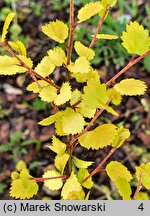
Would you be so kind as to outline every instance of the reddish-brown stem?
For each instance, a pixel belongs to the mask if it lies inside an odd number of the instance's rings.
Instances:
[[[124,73],[137,63],[145,57],[150,54],[150,50],[148,50],[148,51],[144,53],[144,54],[139,57],[135,59],[133,58],[135,58],[135,54],[133,54],[131,59],[129,63],[120,71],[112,78],[108,81],[106,82],[106,86],[111,86],[111,85],[113,86],[115,82],[116,79],[118,78]],[[81,102],[81,100],[78,101],[74,104],[72,106],[73,108]]]
[[[69,144],[69,145],[73,145],[80,136],[81,136],[89,130],[99,116],[103,113],[105,109],[101,109],[99,110],[97,109],[94,116],[91,120],[90,122],[84,130],[80,133],[72,138]],[[107,106],[110,102],[109,100],[107,103]]]
[[[75,25],[74,18],[74,0],[70,0],[70,27],[69,38],[69,42],[67,46],[67,65],[69,65],[71,61],[71,58],[73,46],[74,32],[77,25],[76,23]],[[68,145],[68,153],[70,156],[68,162],[68,171],[69,175],[71,174],[72,170],[72,147],[71,145]],[[66,72],[66,78],[69,82],[70,78],[70,74],[68,70]],[[67,142],[70,144],[70,138],[71,137],[67,136]]]
[[[112,78],[105,84],[108,86],[109,86],[113,84],[114,84],[115,80],[128,70],[134,65],[144,58],[145,57],[150,54],[150,50],[149,50],[134,60],[132,58],[131,61],[120,71]]]
[[[67,65],[68,65],[70,64],[72,51],[73,45],[74,31],[76,27],[76,24],[74,22],[74,0],[70,0],[70,32],[69,43],[67,47]]]
[[[76,136],[72,138],[69,144],[70,146],[74,144],[78,138],[88,131],[92,126],[97,118],[103,113],[104,109],[100,109],[102,110],[98,110],[96,111],[94,116],[90,122],[84,130]]]
[[[139,193],[142,187],[142,181],[143,175],[141,173],[140,176],[138,183],[137,188],[132,199],[135,200],[136,200]]]
[[[85,182],[86,181],[95,174],[101,171],[103,171],[102,167],[104,164],[110,157],[117,149],[117,147],[113,147],[110,151],[106,156],[96,168],[82,181]]]
[[[32,78],[35,80],[35,78],[33,78],[35,76],[45,81],[54,87],[59,91],[60,89],[60,87],[56,85],[53,81],[42,76],[35,71],[31,68],[18,56],[16,54],[8,45],[6,42],[0,42],[0,43],[11,55],[17,59],[22,67],[25,67]]]
[[[37,182],[43,182],[47,180],[52,180],[62,178],[60,179],[65,179],[68,177],[64,175],[61,176],[50,177],[44,178],[37,178],[31,177],[30,180],[35,180]]]
[[[97,37],[96,39],[97,35],[99,32],[103,23],[108,12],[110,8],[110,5],[108,5],[105,11],[103,16],[101,17],[100,17],[96,31],[92,40],[89,46],[91,49],[93,47],[97,39]]]
[[[56,114],[57,111],[59,111],[58,105],[57,107],[54,102],[51,102],[51,106],[52,106]]]
[[[81,99],[79,100],[71,106],[72,108],[73,109],[74,109],[80,104],[82,100]]]

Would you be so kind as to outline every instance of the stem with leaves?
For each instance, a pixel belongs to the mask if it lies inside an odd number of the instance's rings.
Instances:
[[[150,54],[150,50],[149,50],[142,55],[134,60],[132,58],[131,60],[127,65],[112,78],[106,83],[106,86],[113,86],[115,82],[115,80],[121,76],[121,75],[127,71],[133,66],[145,57]],[[90,128],[99,116],[103,113],[104,109],[100,109],[102,110],[97,110],[94,116],[86,128],[80,133],[76,136],[72,138],[72,141],[71,139],[70,145],[71,145],[82,135],[90,129]],[[72,106],[75,106],[77,104],[77,105],[82,101],[80,100],[81,101],[75,102],[77,103]],[[106,104],[108,105],[110,102],[110,101]]]
[[[97,28],[95,32],[94,36],[89,46],[91,49],[93,47],[97,39],[96,36],[97,38],[97,34],[98,34],[105,19],[108,12],[109,12],[110,6],[111,5],[108,5],[105,11],[103,16],[101,17],[100,17]]]
[[[150,50],[149,50],[142,55],[136,59],[134,60],[135,55],[133,55],[129,63],[120,71],[112,78],[106,83],[106,86],[110,86],[114,84],[115,80],[128,70],[134,65],[140,61],[142,59],[149,54],[150,54]],[[76,136],[73,136],[69,144],[71,147],[77,140],[77,139],[89,130],[99,116],[103,113],[104,109],[100,109],[102,110],[96,110],[96,112],[94,116],[90,122],[84,130]],[[105,11],[103,16],[99,20],[97,28],[93,38],[89,46],[91,48],[93,47],[97,39],[96,38],[97,34],[98,34],[105,19],[108,12],[109,12],[110,6],[111,5],[108,5]],[[68,51],[69,55],[68,56],[68,61],[66,62],[70,62],[70,58],[72,49],[73,38],[74,30],[74,14],[70,14],[70,24],[72,27],[70,30],[70,42],[68,46]],[[74,12],[73,1],[70,0],[70,13],[72,13]],[[73,105],[72,108],[74,108],[82,101],[80,100],[76,102],[77,103]],[[111,102],[109,101],[107,105]],[[73,31],[71,30],[72,28],[73,30]]]
[[[69,43],[67,47],[67,65],[68,65],[70,64],[72,51],[73,45],[74,31],[77,25],[74,23],[74,0],[70,0],[70,30],[69,37],[70,35],[69,39]]]
[[[48,83],[54,87],[59,91],[60,91],[60,87],[55,84],[51,79],[48,79],[42,76],[35,71],[31,68],[17,55],[16,54],[9,46],[7,43],[8,42],[0,42],[1,45],[14,57],[19,61],[20,65],[21,66],[27,69],[27,70],[29,74],[38,85],[39,85],[38,82],[39,81],[35,78],[37,77],[43,80]]]
[[[99,109],[97,109],[94,116],[90,122],[87,126],[82,132],[77,135],[73,137],[72,138],[69,144],[71,146],[76,142],[78,138],[88,131],[92,126],[98,117],[102,114],[105,109],[97,110]]]
[[[150,54],[150,50],[149,50],[142,55],[134,60],[134,54],[132,57],[130,62],[120,71],[112,78],[106,83],[106,86],[110,86],[114,84],[115,80],[128,70],[134,65],[144,58],[146,56]],[[72,138],[69,144],[71,147],[77,140],[77,139],[89,130],[99,116],[103,113],[104,109],[100,109],[102,110],[97,110],[94,116],[90,122],[84,130],[76,136],[72,137]],[[98,166],[85,178],[83,182],[87,181],[89,178],[101,170],[102,166],[107,160],[117,149],[116,147],[114,148],[113,148]],[[107,105],[111,102],[109,101],[108,100]]]

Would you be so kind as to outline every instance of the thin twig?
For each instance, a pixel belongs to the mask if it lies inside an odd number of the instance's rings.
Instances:
[[[141,172],[140,177],[138,183],[137,188],[134,195],[132,199],[135,200],[136,200],[139,193],[142,187],[142,180],[143,176]]]
[[[91,120],[90,122],[84,130],[80,133],[72,138],[70,142],[70,145],[73,145],[76,141],[76,140],[90,129],[98,117],[103,113],[105,109],[99,109],[101,110],[97,109],[94,116]],[[105,104],[108,105],[109,105],[110,101],[110,100]]]
[[[150,50],[149,50],[143,54],[139,57],[134,60],[132,58],[131,61],[120,71],[112,78],[106,83],[106,86],[110,86],[114,84],[115,80],[128,70],[137,63],[145,57],[150,54]]]
[[[73,109],[74,109],[81,103],[82,99],[80,99],[70,107],[72,108]]]
[[[67,50],[67,65],[69,65],[71,61],[71,58],[73,46],[74,33],[76,26],[75,22],[74,21],[74,0],[70,0],[70,27],[69,38],[69,42],[67,46],[66,44]],[[68,165],[68,171],[69,175],[71,174],[72,170],[72,146],[70,145],[68,145],[67,151],[70,157],[69,156]],[[66,70],[66,78],[69,82],[70,78],[70,74],[68,70]],[[70,136],[67,136],[67,143],[70,144]]]
[[[102,167],[104,164],[110,157],[117,149],[117,147],[113,147],[110,151],[100,163],[87,177],[82,181],[85,182],[86,181],[95,174],[101,171],[103,171],[102,168]]]
[[[28,179],[33,180],[35,180],[37,182],[43,182],[47,180],[61,179],[59,178],[63,179],[66,179],[68,177],[65,175],[61,175],[63,176],[58,176],[52,177],[42,178],[42,177],[40,178],[36,178],[32,177]]]
[[[90,122],[84,130],[80,133],[72,138],[70,142],[70,145],[73,145],[80,136],[81,136],[88,131],[95,121],[100,115],[104,110],[105,109],[100,109],[102,110],[98,110],[96,111],[94,116]]]
[[[77,25],[77,24],[74,23],[74,0],[70,0],[70,34],[69,32],[70,36],[69,39],[69,43],[67,47],[67,65],[68,65],[70,64],[72,51],[73,45],[74,31]]]
[[[97,39],[97,37],[96,39],[97,35],[99,32],[103,23],[108,12],[110,8],[110,5],[108,5],[105,11],[103,16],[101,17],[100,17],[96,31],[92,40],[89,46],[91,49],[93,47]]]

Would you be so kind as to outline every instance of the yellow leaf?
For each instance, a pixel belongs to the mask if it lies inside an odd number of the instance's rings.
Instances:
[[[61,155],[58,155],[56,156],[55,159],[54,163],[56,167],[60,172],[62,174],[63,174],[65,167],[70,156],[68,156],[70,155],[66,153],[60,156]]]
[[[100,77],[97,70],[93,70],[93,69],[92,67],[88,73],[72,73],[71,76],[75,78],[77,81],[78,82],[82,82],[80,83],[85,82],[86,82],[91,79],[98,80],[99,80]]]
[[[32,197],[33,197],[33,195],[37,194],[39,188],[38,185],[35,180],[29,179],[33,177],[30,175],[28,170],[27,169],[23,169],[15,180],[14,175],[15,174],[12,174],[13,178],[12,176],[12,181],[10,191],[10,196],[14,197],[18,199],[18,198],[23,199],[28,199]]]
[[[76,41],[74,45],[75,50],[79,56],[85,56],[88,60],[92,60],[94,58],[95,54],[95,53],[92,49],[85,46],[80,42],[78,41]]]
[[[144,27],[135,21],[134,22],[130,22],[126,27],[126,32],[123,32],[122,36],[121,38],[123,42],[122,44],[126,49],[128,52],[128,53],[141,55],[147,51],[149,50],[150,44],[150,39],[148,30],[144,29]]]
[[[113,88],[111,88],[107,90],[107,94],[111,101],[114,105],[119,105],[121,103],[122,99],[122,97],[120,93]]]
[[[5,21],[2,32],[1,42],[4,42],[6,37],[6,35],[8,31],[9,26],[11,22],[15,15],[15,14],[16,13],[12,12],[8,14],[5,20]]]
[[[32,59],[23,55],[19,55],[18,57],[29,67],[32,68],[33,64],[32,60],[30,60]],[[20,63],[19,62],[19,64],[20,64]],[[27,69],[26,68],[26,70],[27,70]]]
[[[139,192],[138,197],[137,195],[136,200],[150,200],[148,193],[144,192]]]
[[[103,34],[97,34],[96,38],[99,39],[105,39],[109,40],[118,39],[118,36],[117,35]]]
[[[102,0],[102,3],[106,3],[106,4],[111,6],[112,7],[116,5],[117,1],[118,0]]]
[[[94,108],[90,108],[84,104],[83,100],[77,107],[76,110],[78,112],[85,117],[90,118],[92,118],[94,115],[96,111],[96,108],[92,109]]]
[[[134,167],[136,168],[136,176],[139,181],[140,177],[141,175],[142,177],[142,183],[145,188],[149,190],[150,188],[150,162],[149,162],[146,164],[143,163],[139,166]]]
[[[80,192],[79,190],[78,193],[75,191],[70,192],[67,198],[67,200],[84,200],[85,198],[85,194],[83,189],[81,188]]]
[[[78,11],[78,16],[77,14],[78,19],[78,23],[80,23],[86,20],[99,13],[103,8],[102,4],[100,3],[102,2],[92,2],[87,4]]]
[[[91,191],[89,191],[86,196],[84,200],[89,200],[90,192]]]
[[[45,186],[49,188],[47,189],[54,190],[59,190],[62,186],[63,185],[62,178],[57,178],[55,179],[45,180],[44,183]],[[61,176],[61,174],[55,170],[49,170],[51,171],[46,171],[43,175],[42,177],[44,178],[48,178],[57,177]]]
[[[118,127],[117,133],[115,139],[114,139],[112,144],[110,144],[114,147],[117,147],[118,148],[123,145],[124,141],[128,138],[130,137],[130,133],[129,129],[125,128],[123,128],[122,125],[119,129]]]
[[[24,161],[23,160],[19,160],[16,165],[16,167],[15,167],[17,171],[20,171],[26,168],[26,165]]]
[[[32,82],[32,83],[28,85],[26,89],[29,91],[32,91],[34,93],[39,93],[42,89],[43,87],[48,86],[50,85],[45,81],[43,80],[38,80],[39,86],[36,82]]]
[[[147,86],[145,82],[137,79],[129,78],[131,79],[125,79],[123,80],[119,83],[114,86],[114,89],[118,91],[118,93],[119,91],[121,95],[127,95],[131,96],[138,95],[143,95],[145,92],[147,88]]]
[[[81,185],[85,188],[90,189],[92,188],[94,183],[93,184],[92,177],[90,177],[87,181],[83,182],[83,181],[89,174],[87,169],[82,169],[84,168],[80,169],[79,168],[78,175],[78,180]]]
[[[16,51],[17,51],[22,55],[26,56],[27,55],[25,46],[24,45],[21,41],[17,40],[18,41],[14,42],[9,41],[8,43],[11,47],[13,49]]]
[[[108,97],[106,93],[106,86],[105,84],[101,84],[99,80],[91,79],[87,82],[87,86],[84,87],[84,93],[82,99],[83,97],[83,101],[85,105],[86,106],[92,109],[98,108],[102,108],[102,104],[103,104],[107,103],[108,99]],[[92,100],[92,104],[91,102]]]
[[[73,162],[77,168],[87,168],[93,164],[93,162],[91,161],[87,161],[81,160],[74,156],[73,158]]]
[[[66,39],[68,36],[68,26],[63,22],[59,20],[55,20],[57,21],[52,21],[47,24],[45,24],[42,28],[42,32],[47,35],[47,36],[51,38],[57,42],[62,43],[64,43]]]
[[[62,126],[62,121],[63,113],[66,111],[59,111],[54,115],[52,115],[44,119],[37,124],[39,124],[43,126],[47,126],[52,124],[55,123],[56,133],[61,136],[65,135],[69,135],[65,133],[64,132]]]
[[[136,176],[138,180],[140,179],[140,175],[142,175],[143,176],[145,172],[145,170],[146,164],[142,163],[142,164],[139,165],[141,166],[137,166],[135,167],[136,171]]]
[[[50,61],[56,66],[62,66],[64,62],[65,65],[66,63],[66,57],[65,53],[63,49],[59,47],[56,47],[52,50],[50,50],[47,52],[50,58]]]
[[[111,161],[106,167],[106,171],[111,180],[114,182],[120,194],[123,198],[125,200],[131,200],[131,198],[130,197],[132,192],[131,189],[129,182],[132,180],[132,176],[128,169],[123,165],[119,162],[115,161]]]
[[[41,61],[35,68],[34,70],[39,74],[43,76],[44,77],[48,76],[54,71],[55,67],[55,65],[51,62],[51,58],[49,56],[45,56]]]
[[[82,146],[88,149],[93,148],[91,149],[96,149],[96,150],[100,148],[104,148],[106,146],[111,145],[117,133],[116,126],[112,124],[104,124],[99,126],[92,131],[87,132],[84,134],[78,139],[81,145]]]
[[[69,199],[70,199],[70,193],[71,195],[74,191],[76,195],[77,194],[81,192],[82,190],[81,184],[79,183],[77,178],[73,171],[72,172],[70,176],[67,180],[62,189],[61,193],[62,199],[66,200]]]
[[[11,173],[11,176],[12,180],[15,180],[20,178],[20,174],[17,172],[15,171]]]
[[[132,179],[133,178],[131,174],[127,168],[119,162],[115,161],[111,161],[106,167],[107,174],[108,174],[110,178],[114,181],[119,178],[123,178],[127,180],[127,182],[130,182]]]
[[[39,96],[41,99],[42,100],[46,102],[52,102],[56,99],[57,95],[57,91],[56,88],[50,85],[48,86],[43,87],[39,94]]]
[[[109,11],[106,13],[106,11],[109,4],[110,7],[116,6],[115,5],[117,2],[117,0],[101,0],[101,5],[102,3],[103,8],[99,13],[100,16],[102,17],[105,15],[105,17],[103,18],[106,18],[108,14]],[[107,13],[105,14],[107,15],[104,14]]]
[[[108,106],[106,105],[108,104],[105,104],[101,103],[101,107],[107,111],[108,112],[112,114],[113,115],[118,116],[118,114],[112,107]]]
[[[90,63],[85,56],[80,56],[82,57],[78,57],[78,59],[76,59],[75,63],[71,63],[71,64],[67,66],[69,71],[71,71],[73,73],[87,73],[91,70]]]
[[[132,192],[131,187],[129,183],[125,178],[120,177],[116,179],[115,179],[114,183],[115,183],[117,190],[118,188],[118,192],[119,192],[123,199],[124,200],[131,200],[131,196]]]
[[[103,9],[99,12],[99,15],[100,17],[104,17],[104,20],[107,17],[109,11],[106,13],[106,10],[107,10],[108,5],[105,0],[101,0],[101,3],[103,7]],[[105,15],[105,18],[104,15]],[[106,14],[106,15],[105,14]]]
[[[68,107],[66,110],[57,112],[56,114],[40,121],[39,124],[46,126],[51,124],[55,122],[56,133],[61,136],[66,135],[72,134],[76,134],[82,131],[84,127],[84,123],[85,124],[83,116],[81,114],[77,113],[72,109]]]
[[[63,130],[63,127],[62,118],[65,112],[66,111],[60,111],[58,112],[57,113],[57,117],[55,123],[56,134],[60,136],[65,136],[69,134],[67,133]]]
[[[70,104],[71,106],[81,99],[81,95],[82,95],[80,91],[77,89],[73,91],[71,97]]]
[[[93,109],[93,110],[97,108],[101,108],[106,110],[114,115],[118,115],[115,110],[107,105],[108,97],[106,90],[106,86],[105,84],[101,84],[99,80],[96,79],[96,80],[92,78],[93,79],[88,80],[87,84],[88,85],[84,87],[84,93],[82,97],[84,105],[88,108]],[[92,100],[92,104],[91,102]]]
[[[61,89],[60,88],[60,93],[56,98],[54,102],[57,106],[61,105],[65,103],[69,100],[71,99],[71,88],[69,82],[65,82],[64,84],[63,82]]]
[[[0,56],[0,75],[14,75],[18,73],[23,73],[27,71],[27,69],[18,65],[21,63],[17,62],[19,61],[15,59],[17,58],[6,56],[6,55],[4,56]]]
[[[75,134],[79,133],[83,130],[85,122],[84,123],[84,119],[82,115],[78,113],[76,113],[73,109],[69,108],[68,108],[63,112],[62,121],[62,126],[63,132],[69,135],[70,134]]]
[[[56,120],[56,115],[52,115],[44,119],[37,123],[43,126],[47,126],[53,124]]]
[[[66,144],[62,142],[57,138],[54,136],[53,135],[52,141],[52,145],[51,146],[47,146],[58,155],[61,156],[65,153],[66,149]]]

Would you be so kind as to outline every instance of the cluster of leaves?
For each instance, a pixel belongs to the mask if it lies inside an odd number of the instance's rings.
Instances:
[[[129,129],[122,127],[118,127],[113,124],[101,124],[91,131],[87,130],[93,125],[95,119],[99,116],[100,112],[105,110],[113,115],[119,115],[113,108],[121,103],[123,95],[131,96],[144,94],[147,88],[145,82],[132,78],[123,80],[110,88],[108,83],[102,83],[98,72],[91,65],[91,61],[94,57],[95,53],[91,46],[87,47],[79,41],[75,41],[73,47],[78,56],[76,60],[72,63],[70,54],[71,50],[71,41],[67,47],[67,40],[69,36],[69,29],[67,24],[60,20],[52,21],[42,27],[42,32],[52,39],[60,44],[66,44],[66,50],[57,45],[54,49],[48,50],[46,55],[37,66],[33,68],[33,63],[31,59],[27,57],[27,53],[24,44],[20,41],[11,42],[13,41],[6,42],[6,35],[10,24],[15,14],[11,12],[6,18],[2,33],[1,44],[14,57],[6,56],[0,56],[0,75],[11,75],[28,72],[35,81],[27,86],[27,90],[37,94],[42,101],[52,104],[56,111],[56,113],[40,121],[39,124],[45,126],[55,123],[55,130],[56,134],[52,140],[52,145],[48,147],[57,154],[54,161],[55,169],[46,171],[41,178],[45,185],[52,190],[57,190],[61,188],[61,195],[62,199],[89,199],[89,193],[85,193],[84,188],[89,189],[93,186],[92,178],[88,171],[88,167],[92,165],[92,161],[84,161],[79,159],[73,155],[74,148],[79,143],[83,148],[98,150],[110,145],[115,150],[123,145],[124,142],[130,135]],[[125,47],[128,53],[141,56],[148,52],[150,45],[150,39],[148,31],[140,24],[135,21],[129,23],[126,27],[126,31],[121,34],[122,46]],[[12,172],[12,181],[10,193],[12,197],[23,199],[30,198],[37,193],[38,189],[37,179],[31,176],[27,168],[23,168],[20,173],[16,172]],[[107,174],[114,182],[121,196],[125,199],[131,199],[131,188],[129,183],[133,177],[125,166],[115,160],[107,165],[106,170]],[[100,20],[104,21],[108,13],[110,7],[112,7],[116,4],[117,0],[101,0],[103,1],[92,2],[84,5],[78,12],[76,25],[72,24],[71,29],[97,14],[100,16]],[[149,164],[143,164],[135,170],[137,170],[137,179],[140,180],[142,185],[149,189],[148,180],[150,176]],[[51,79],[51,75],[57,67],[62,67],[67,74],[66,79],[60,87]],[[115,40],[119,37],[116,35],[96,34],[92,36],[94,40],[106,39],[107,40]],[[84,87],[80,92],[77,88],[72,90],[71,81],[73,78],[79,83],[83,83]],[[60,140],[62,136],[66,137],[66,144]],[[63,179],[66,179],[64,184]]]

